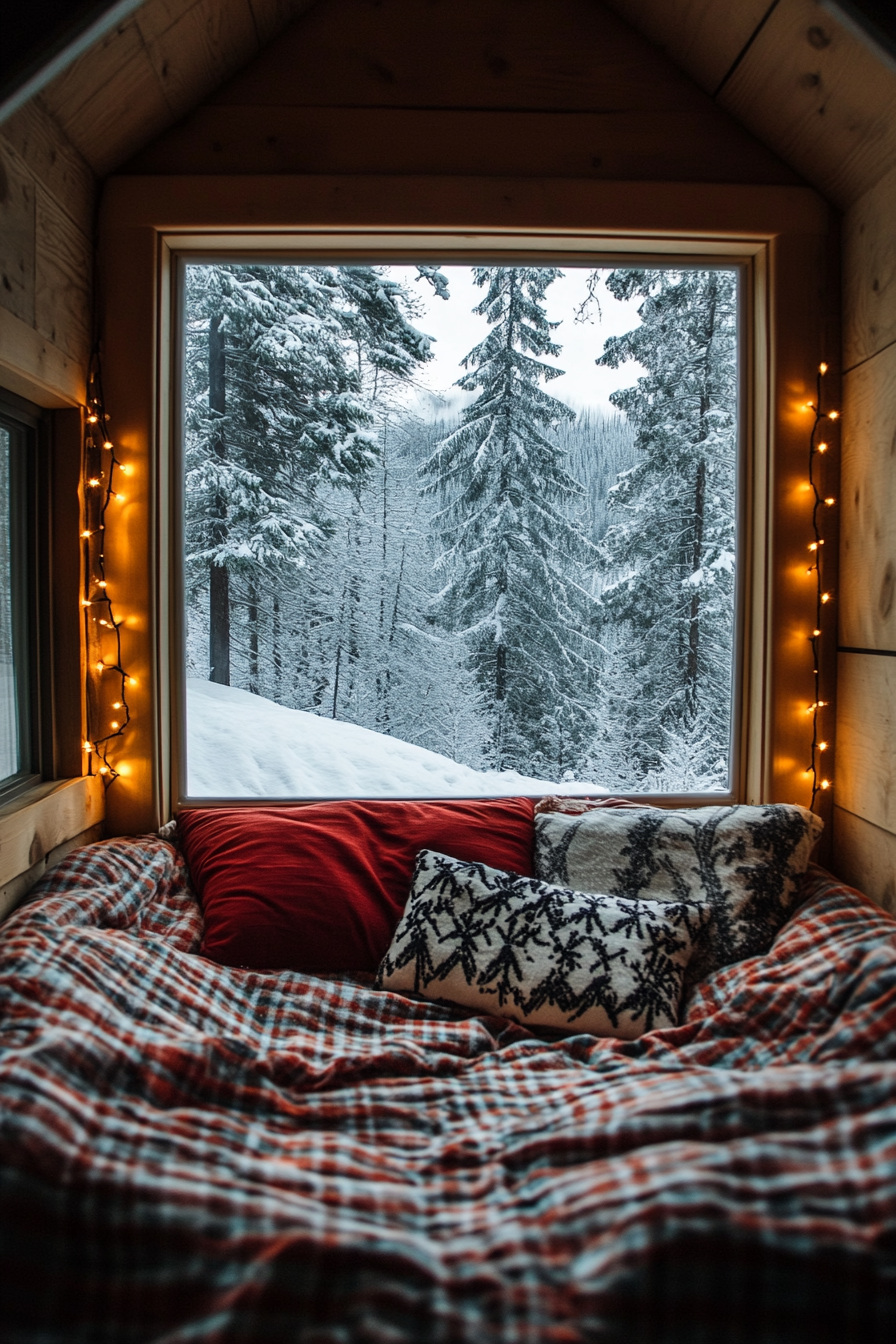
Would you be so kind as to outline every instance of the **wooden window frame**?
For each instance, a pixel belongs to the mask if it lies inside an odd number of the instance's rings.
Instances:
[[[107,568],[126,608],[124,662],[137,673],[134,722],[121,756],[127,768],[106,799],[110,830],[150,829],[168,818],[180,803],[174,733],[179,647],[171,637],[172,615],[180,601],[172,563],[173,444],[177,430],[175,371],[176,262],[179,257],[300,259],[312,255],[454,260],[552,255],[602,264],[732,262],[744,269],[743,426],[746,464],[744,602],[739,670],[743,679],[736,797],[745,801],[808,801],[804,769],[808,747],[804,711],[812,682],[806,631],[812,624],[802,533],[810,526],[805,505],[805,399],[813,393],[816,364],[831,354],[837,332],[833,262],[837,222],[816,193],[804,188],[439,178],[208,178],[113,178],[107,190],[101,234],[107,403],[118,425],[116,441],[136,465],[130,497],[107,541]],[[825,659],[826,686],[832,687],[833,660]],[[673,806],[678,799],[665,794],[656,800]]]
[[[45,872],[72,848],[102,836],[103,792],[100,780],[82,775],[83,708],[80,669],[80,625],[78,553],[81,416],[79,409],[49,411],[2,386],[0,406],[6,417],[21,424],[30,434],[26,507],[28,532],[25,560],[31,570],[29,600],[31,629],[29,653],[31,768],[7,782],[0,792],[0,920]]]

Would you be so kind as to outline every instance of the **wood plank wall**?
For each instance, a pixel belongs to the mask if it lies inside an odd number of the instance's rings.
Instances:
[[[839,874],[896,913],[896,230],[896,172],[893,168],[847,212],[844,223],[844,336],[841,584],[837,719],[838,759],[835,802],[835,865]]]
[[[478,175],[626,180],[796,184],[800,178],[629,26],[593,0],[551,0],[549,23],[543,0],[332,0],[321,0],[254,61],[170,131],[139,152],[121,171],[131,174],[361,173]]]
[[[148,0],[68,67],[0,127],[0,384],[42,406],[59,407],[83,403],[91,335],[92,240],[99,182],[128,156],[175,121],[255,55],[313,0]]]
[[[33,100],[0,126],[0,381],[11,390],[45,406],[70,406],[82,401],[90,342],[90,299],[93,221],[97,184],[91,168],[40,104]]]

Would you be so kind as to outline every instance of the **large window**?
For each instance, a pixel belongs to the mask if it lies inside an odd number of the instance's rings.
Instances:
[[[739,577],[739,271],[732,267],[597,268],[577,265],[295,264],[215,261],[183,266],[183,427],[180,471],[187,797],[411,797],[543,792],[730,793],[734,787]]]
[[[0,799],[36,780],[34,653],[34,559],[31,479],[34,471],[36,420],[7,398],[0,400]]]

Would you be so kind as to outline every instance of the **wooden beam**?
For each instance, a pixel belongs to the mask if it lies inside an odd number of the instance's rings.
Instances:
[[[15,86],[6,92],[0,105],[0,122],[4,121],[36,95],[83,53],[87,51],[106,33],[121,23],[144,0],[117,0],[92,20],[88,20],[77,31],[66,34],[47,52],[42,52],[38,61]]]
[[[722,161],[727,182],[797,185],[800,178],[732,122],[707,115],[705,109],[668,108],[660,111],[617,110],[598,113],[506,111],[426,110],[399,108],[296,108],[206,105],[130,162],[128,173],[227,174],[273,173],[320,174],[389,174],[592,178],[618,180],[716,182]]]
[[[683,184],[471,177],[225,175],[221,176],[121,176],[109,180],[104,197],[104,213],[120,227],[152,227],[162,231],[208,229],[251,233],[255,229],[292,231],[295,236],[311,227],[455,228],[469,226],[551,228],[663,236],[754,238],[772,236],[784,229],[798,233],[826,233],[830,227],[830,210],[811,188],[716,184]]]
[[[719,95],[719,102],[766,144],[770,146],[842,208],[848,208],[896,164],[896,76],[848,31],[820,12],[814,0],[781,0]]]
[[[9,390],[30,400],[40,406],[54,408],[83,404],[86,393],[86,368],[83,362],[72,357],[7,310],[0,308],[0,383]]]

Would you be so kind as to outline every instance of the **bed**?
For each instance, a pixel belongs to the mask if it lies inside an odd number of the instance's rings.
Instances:
[[[373,988],[369,977],[230,970],[199,956],[202,917],[179,849],[160,838],[108,841],[70,856],[46,877],[0,931],[0,1126],[3,1340],[18,1344],[220,1341],[389,1341],[552,1342],[891,1341],[896,1337],[896,920],[819,869],[810,869],[798,908],[767,953],[722,970],[690,991],[681,1025],[629,1042],[545,1031]]]

